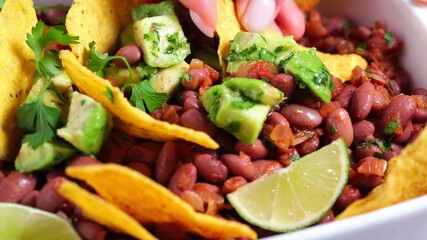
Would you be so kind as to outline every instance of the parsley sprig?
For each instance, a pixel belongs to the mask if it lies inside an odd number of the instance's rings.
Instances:
[[[166,101],[169,96],[165,93],[159,93],[155,91],[151,84],[148,80],[143,80],[138,83],[130,83],[125,85],[122,89],[126,89],[127,87],[131,87],[131,95],[129,99],[130,103],[136,107],[142,110],[148,112],[146,111],[152,112],[155,110],[160,108]]]
[[[52,82],[52,77],[60,73],[62,67],[58,58],[53,52],[49,52],[44,53],[44,48],[51,42],[57,42],[63,45],[68,45],[72,43],[78,43],[78,37],[69,36],[65,31],[59,28],[51,28],[44,32],[44,23],[39,21],[27,35],[27,45],[34,51],[35,55],[34,61],[38,75],[47,81],[36,98],[29,102],[27,102],[20,106],[17,112],[17,126],[32,133],[25,136],[23,142],[28,142],[30,147],[34,149],[46,142],[53,140],[55,132],[60,120],[61,113],[58,108],[47,106],[44,102],[44,95],[48,89],[53,90],[62,101],[66,102],[63,97],[56,88]]]

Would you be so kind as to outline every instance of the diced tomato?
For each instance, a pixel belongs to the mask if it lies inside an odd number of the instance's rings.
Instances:
[[[356,171],[360,174],[369,175],[384,176],[387,166],[387,161],[383,159],[381,159],[374,157],[366,157],[360,161]]]

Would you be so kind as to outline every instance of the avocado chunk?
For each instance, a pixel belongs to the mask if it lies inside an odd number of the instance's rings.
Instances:
[[[132,18],[134,22],[141,20],[145,18],[166,15],[173,15],[174,13],[174,6],[172,2],[170,1],[164,1],[159,3],[153,4],[144,4],[140,5],[132,10]]]
[[[326,102],[330,102],[331,98],[331,90],[333,87],[333,83],[331,75],[323,63],[316,55],[316,48],[312,48],[308,50],[295,53],[293,57],[289,60],[285,66],[285,72],[290,74],[294,76],[300,88],[308,88],[315,96],[319,97],[322,101]]]
[[[284,100],[284,93],[279,90],[266,82],[248,78],[233,78],[229,80],[224,82],[224,85],[231,89],[231,90],[240,92],[243,96],[253,101],[254,101],[269,105],[274,105]]]
[[[235,73],[240,65],[249,62],[260,61],[271,62],[277,65],[282,66],[294,53],[298,51],[296,43],[292,36],[288,36],[284,37],[280,36],[275,36],[263,35],[259,33],[243,32],[238,32],[231,42],[231,46],[229,55],[227,58],[228,63],[226,71],[230,73]]]
[[[127,25],[121,33],[120,36],[120,44],[121,46],[136,45],[135,39],[134,38],[133,23]]]
[[[238,139],[249,144],[254,144],[273,105],[280,103],[283,99],[283,94],[278,98],[272,97],[276,101],[270,100],[266,101],[264,96],[268,92],[280,92],[278,89],[272,90],[268,88],[275,88],[262,80],[241,78],[236,80],[232,79],[224,82],[223,84],[214,86],[209,89],[202,95],[201,100],[203,105],[208,112],[208,116],[215,125],[234,135]],[[267,88],[266,93],[261,94],[256,91],[253,93],[246,93],[249,85],[257,89],[261,89],[260,86]],[[241,88],[237,85],[240,83],[244,84]],[[249,84],[244,83],[245,79],[247,82],[254,81]]]
[[[156,75],[149,80],[153,89],[157,92],[162,93],[166,93],[170,96],[177,90],[180,85],[181,77],[187,72],[189,68],[189,64],[184,61],[173,66],[163,69],[159,69]]]
[[[40,146],[34,149],[27,143],[22,144],[19,152],[14,164],[17,171],[22,172],[30,172],[47,169],[55,165],[60,163],[70,157],[75,153],[75,149],[65,144],[62,144],[46,142]]]
[[[70,109],[66,126],[57,130],[57,135],[61,137],[81,151],[88,154],[94,154],[98,153],[111,128],[111,116],[102,106],[102,105],[91,98],[78,92],[73,92],[71,100]]]
[[[133,27],[135,40],[138,46],[140,47],[144,54],[144,61],[150,66],[164,68],[180,63],[190,54],[190,46],[185,36],[176,16],[174,15],[163,15],[160,16],[145,18],[134,23]]]

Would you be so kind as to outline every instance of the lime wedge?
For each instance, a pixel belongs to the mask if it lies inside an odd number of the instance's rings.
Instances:
[[[236,191],[226,196],[240,216],[250,223],[265,229],[277,232],[286,232],[302,228],[315,223],[322,218],[335,202],[341,193],[347,182],[349,167],[349,160],[346,143],[341,139],[338,139],[330,144],[310,154],[303,157],[289,166],[269,176],[264,176],[240,188]]]
[[[22,205],[10,203],[0,203],[0,239],[5,240],[79,240],[81,239],[72,226],[68,221],[54,214]]]

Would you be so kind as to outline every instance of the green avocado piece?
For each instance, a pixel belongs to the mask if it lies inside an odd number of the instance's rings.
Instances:
[[[174,6],[172,2],[170,1],[164,1],[159,3],[153,4],[144,4],[140,5],[132,10],[132,20],[135,22],[143,19],[146,18],[165,15],[173,15],[174,13]]]
[[[298,83],[300,88],[308,88],[314,95],[318,97],[324,102],[330,102],[331,98],[331,90],[333,87],[333,83],[331,75],[321,60],[317,57],[315,48],[311,48],[311,49],[304,51],[299,52],[294,54],[292,58],[286,63],[285,68],[285,72],[293,75]]]
[[[136,45],[135,39],[134,38],[133,23],[127,25],[121,33],[120,36],[120,44],[121,46]]]
[[[17,171],[22,172],[30,172],[47,169],[55,165],[60,163],[68,158],[74,154],[76,150],[70,146],[66,144],[62,144],[46,142],[40,146],[35,149],[31,148],[27,142],[22,144],[19,152],[14,164]]]
[[[232,134],[238,139],[248,144],[254,144],[262,129],[264,123],[273,105],[279,102],[270,102],[271,104],[266,104],[261,102],[260,99],[264,100],[263,96],[262,98],[253,100],[251,94],[244,95],[243,93],[246,88],[234,90],[227,86],[227,81],[222,84],[214,86],[207,90],[201,97],[202,104],[208,112],[208,116],[214,124]],[[257,80],[251,79],[255,81],[262,82],[261,80]],[[271,85],[267,87],[272,87]]]
[[[151,85],[156,92],[162,93],[166,93],[170,96],[177,90],[180,85],[181,77],[187,72],[189,68],[189,64],[184,61],[180,63],[164,69],[159,69],[156,75],[149,80]]]
[[[81,151],[88,154],[96,154],[98,153],[112,126],[111,121],[112,123],[111,117],[107,110],[104,109],[101,104],[97,102],[93,99],[85,95],[78,92],[73,92],[71,100],[70,109],[66,126],[57,130],[57,135],[61,137]]]
[[[249,62],[260,61],[271,62],[281,66],[297,51],[298,53],[297,44],[291,35],[286,37],[278,36],[272,36],[249,32],[238,32],[231,42],[230,52],[227,58],[228,63],[226,71],[230,73],[235,73],[240,65]]]
[[[255,79],[245,78],[232,78],[224,82],[224,85],[234,91],[239,91],[241,95],[254,101],[269,105],[274,105],[279,103],[284,100],[284,93],[279,90],[266,82]]]
[[[180,63],[190,54],[190,46],[185,36],[176,16],[174,15],[164,15],[160,16],[145,18],[134,23],[133,26],[135,40],[137,44],[143,52],[144,61],[150,66],[164,68]]]

